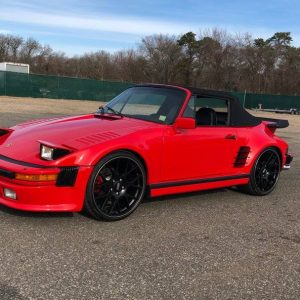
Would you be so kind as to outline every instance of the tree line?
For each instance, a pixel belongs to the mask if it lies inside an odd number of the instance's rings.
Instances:
[[[300,94],[300,48],[292,46],[292,37],[290,32],[278,32],[267,39],[260,38],[254,39],[248,34],[231,35],[219,29],[215,29],[197,34],[188,32],[179,36],[162,35],[160,34],[144,37],[136,49],[124,50],[112,53],[101,50],[95,52],[69,57],[65,53],[55,51],[48,45],[43,45],[33,38],[24,39],[19,36],[0,34],[0,61],[18,62],[30,64],[31,72],[41,74],[47,74],[80,77],[101,80],[114,80],[132,82],[148,82],[176,84],[222,90],[241,91],[260,93],[288,94],[293,95]]]

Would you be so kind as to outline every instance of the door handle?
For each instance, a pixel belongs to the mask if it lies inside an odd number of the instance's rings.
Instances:
[[[225,136],[225,139],[236,140],[237,136],[236,138],[236,135],[232,134],[229,134]]]

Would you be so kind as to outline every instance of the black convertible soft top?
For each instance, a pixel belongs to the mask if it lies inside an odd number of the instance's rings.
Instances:
[[[228,92],[216,91],[212,90],[202,89],[191,87],[182,86],[184,88],[189,90],[194,96],[198,96],[208,98],[216,98],[223,99],[228,101],[230,118],[229,116],[230,123],[229,126],[238,127],[252,127],[256,126],[260,124],[264,121],[270,122],[269,127],[284,128],[289,126],[289,122],[286,120],[275,119],[255,117],[246,111],[241,104],[238,98],[232,94]],[[149,87],[179,89],[180,86],[175,86],[159,84],[141,84],[134,87]]]
[[[237,97],[229,93],[225,92],[193,88],[188,87],[187,89],[189,89],[193,95],[198,96],[209,98],[218,98],[223,99],[229,101],[229,109],[230,119],[229,117],[230,122],[229,126],[245,127],[256,126],[260,124],[262,120],[252,115],[245,110],[240,103]]]
[[[188,87],[187,89],[189,89],[193,95],[198,96],[204,97],[211,98],[215,97],[227,100],[229,101],[230,126],[243,127],[251,127],[259,125],[263,121],[269,122],[268,127],[277,128],[285,128],[289,126],[288,120],[276,119],[270,118],[256,117],[247,112],[243,107],[240,102],[238,98],[230,93],[203,89],[196,88],[192,88]]]

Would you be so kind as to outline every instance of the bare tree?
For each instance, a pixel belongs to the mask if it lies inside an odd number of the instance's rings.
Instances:
[[[153,82],[157,82],[166,83],[174,82],[178,71],[178,62],[181,55],[181,51],[179,45],[178,45],[174,36],[162,35],[154,35],[143,38],[140,47],[140,52],[144,57],[146,62],[144,72],[149,81]]]
[[[48,45],[42,45],[36,40],[32,38],[25,40],[18,36],[0,34],[0,61],[8,61],[29,63],[33,73],[73,76],[101,80],[112,80],[136,82],[176,83],[223,90],[241,91],[245,90],[256,93],[275,93],[300,94],[300,48],[292,46],[292,37],[290,32],[277,32],[268,39],[258,38],[254,39],[248,34],[231,35],[220,29],[201,31],[198,35],[192,32],[188,32],[179,36],[159,35],[148,36],[142,39],[137,49],[130,49],[117,52],[112,54],[102,50],[77,56],[69,57],[64,52],[56,52]]]

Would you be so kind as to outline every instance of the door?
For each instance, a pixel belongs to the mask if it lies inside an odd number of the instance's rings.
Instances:
[[[171,181],[208,178],[228,176],[236,174],[237,170],[234,166],[235,159],[240,146],[238,141],[236,128],[228,126],[229,122],[228,103],[225,99],[211,99],[200,97],[198,98],[193,96],[190,101],[182,117],[194,117],[196,120],[197,127],[193,129],[180,129],[175,126],[167,131],[164,141],[164,154],[163,177],[165,181]]]

